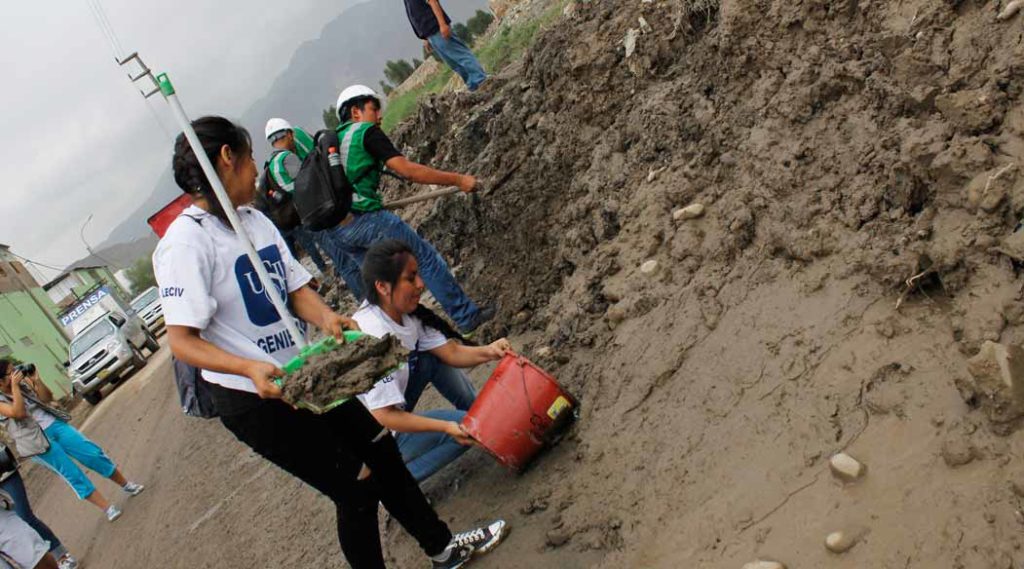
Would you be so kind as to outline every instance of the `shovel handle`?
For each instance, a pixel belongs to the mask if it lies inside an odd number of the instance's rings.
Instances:
[[[421,194],[388,202],[382,206],[386,209],[393,209],[416,203],[430,200],[461,192],[461,190],[455,186],[450,187]]]

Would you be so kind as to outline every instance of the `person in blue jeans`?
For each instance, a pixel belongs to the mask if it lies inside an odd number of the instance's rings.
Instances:
[[[75,569],[79,566],[77,561],[54,533],[51,528],[36,516],[31,507],[22,477],[18,471],[18,464],[13,454],[6,446],[0,443],[0,489],[12,497],[15,514],[40,535],[43,540],[49,543],[49,553],[53,555],[59,569]]]
[[[453,33],[450,26],[451,21],[438,0],[404,0],[407,15],[414,32],[419,39],[423,40],[425,49],[436,54],[439,58],[462,78],[469,91],[474,91],[488,78],[478,60],[467,45]]]
[[[471,346],[460,343],[461,336],[439,317],[419,303],[425,289],[414,250],[402,241],[383,240],[367,250],[362,270],[366,300],[353,316],[362,331],[375,337],[394,336],[411,352],[409,363],[377,382],[373,388],[358,398],[381,424],[395,432],[398,445],[406,466],[418,482],[423,481],[463,454],[473,442],[461,426],[461,421],[477,396],[465,373],[459,369],[502,358],[512,347],[504,337],[486,346]],[[432,384],[455,408],[413,413],[414,409],[427,384]]]
[[[88,501],[103,511],[110,522],[117,520],[123,514],[118,507],[110,503],[85,474],[75,461],[118,484],[125,493],[133,497],[145,490],[143,485],[129,481],[100,447],[66,422],[71,418],[67,414],[51,406],[53,394],[32,370],[27,377],[7,360],[0,360],[0,414],[20,456],[31,457],[62,477],[80,499]]]
[[[474,176],[437,170],[411,161],[401,154],[380,128],[381,114],[380,100],[371,88],[355,84],[343,90],[338,99],[337,106],[341,123],[338,129],[340,144],[339,153],[343,170],[353,187],[351,213],[335,227],[325,230],[332,260],[351,292],[358,298],[365,298],[369,291],[364,289],[361,275],[352,268],[362,266],[367,249],[383,239],[397,239],[405,242],[413,251],[419,262],[419,268],[423,281],[434,297],[463,333],[471,333],[496,314],[493,306],[480,307],[470,299],[454,278],[446,262],[434,247],[394,213],[384,210],[379,186],[385,167],[412,182],[427,184],[452,185],[467,193],[474,191],[478,183]],[[344,263],[344,257],[351,258],[355,263]]]

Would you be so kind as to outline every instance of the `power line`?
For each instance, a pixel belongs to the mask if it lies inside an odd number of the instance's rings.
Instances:
[[[63,272],[65,268],[61,268],[32,260],[13,252],[8,249],[8,252],[13,256],[23,261],[24,262],[43,267],[49,269],[58,271]]]

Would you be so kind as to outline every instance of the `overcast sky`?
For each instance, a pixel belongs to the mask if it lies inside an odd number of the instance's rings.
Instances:
[[[0,202],[0,240],[21,256],[61,267],[87,254],[78,232],[90,213],[94,215],[84,232],[90,244],[100,244],[114,227],[148,197],[171,156],[173,120],[161,96],[145,101],[114,62],[113,52],[90,11],[90,0],[69,0],[57,6],[46,2],[11,2],[5,8],[4,34],[0,35],[0,67],[5,73],[4,88],[0,90],[3,125],[0,135],[4,151],[5,181]],[[103,8],[125,52],[137,51],[155,72],[168,71],[187,111],[193,118],[209,112],[237,117],[265,93],[301,42],[318,36],[322,26],[356,0],[292,0],[288,2],[265,0],[178,0],[157,2],[150,0],[102,0]],[[55,276],[56,271],[42,271],[45,278]]]

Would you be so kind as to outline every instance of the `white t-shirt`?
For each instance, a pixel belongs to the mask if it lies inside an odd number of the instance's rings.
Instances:
[[[190,206],[172,223],[152,256],[166,325],[199,328],[201,337],[224,350],[241,357],[282,365],[297,355],[299,351],[262,285],[236,234],[227,224],[196,206]],[[279,295],[287,302],[287,294],[296,291],[311,280],[311,276],[292,256],[280,233],[268,218],[253,208],[241,207],[237,212]],[[256,392],[253,382],[246,377],[204,370],[201,375],[205,380],[236,390]],[[307,325],[296,318],[301,331],[305,334]]]
[[[40,408],[40,407],[29,401],[25,401],[26,409],[31,417],[36,421],[41,430],[45,430],[55,422],[56,418],[50,413]]]
[[[353,316],[362,331],[377,338],[391,334],[399,339],[403,347],[411,351],[427,351],[443,346],[449,340],[436,329],[424,325],[418,318],[408,315],[403,315],[401,324],[397,323],[381,309],[364,301]],[[409,379],[409,370],[407,364],[377,382],[371,390],[357,397],[370,410],[396,405],[402,407],[406,402],[404,395]]]

